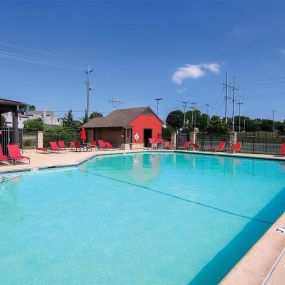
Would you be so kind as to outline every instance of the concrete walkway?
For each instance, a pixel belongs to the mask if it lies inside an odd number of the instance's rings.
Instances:
[[[18,171],[29,170],[37,168],[39,169],[48,167],[71,166],[76,165],[82,162],[91,158],[96,155],[101,154],[109,154],[131,152],[135,151],[112,150],[108,150],[104,151],[105,150],[83,151],[71,151],[73,150],[61,151],[60,153],[52,152],[54,153],[37,152],[34,150],[24,150],[23,155],[30,157],[30,165],[27,160],[20,161],[15,165],[10,164],[12,163],[0,162],[0,172],[5,172]],[[135,150],[138,151],[143,151],[141,150]]]

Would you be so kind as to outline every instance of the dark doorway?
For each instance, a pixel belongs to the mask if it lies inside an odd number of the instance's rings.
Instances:
[[[152,129],[144,129],[144,147],[149,147],[149,138],[152,138]]]

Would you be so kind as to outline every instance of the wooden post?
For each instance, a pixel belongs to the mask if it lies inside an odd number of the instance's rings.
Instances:
[[[19,137],[18,124],[18,120],[19,106],[17,106],[15,111],[12,113],[13,121],[12,119],[13,129],[13,138],[12,143],[15,144],[19,144]]]

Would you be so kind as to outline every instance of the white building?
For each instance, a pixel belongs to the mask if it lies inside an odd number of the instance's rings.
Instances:
[[[19,128],[23,128],[24,127],[24,123],[26,120],[33,119],[42,119],[44,125],[49,126],[57,126],[62,125],[62,119],[55,117],[53,112],[49,111],[30,111],[24,114],[19,114],[18,125]],[[6,120],[7,124],[7,126],[12,127],[12,113],[6,113],[8,114],[3,114]]]

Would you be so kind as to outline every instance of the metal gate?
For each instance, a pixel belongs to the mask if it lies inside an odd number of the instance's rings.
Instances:
[[[8,144],[12,144],[13,142],[13,134],[14,130],[11,128],[1,128],[0,131],[0,142],[2,146],[3,154],[6,155],[8,154],[7,147]],[[19,145],[21,149],[23,146],[23,130],[21,129],[18,130],[19,140]]]

